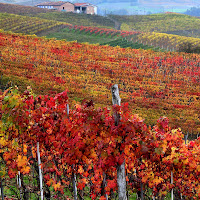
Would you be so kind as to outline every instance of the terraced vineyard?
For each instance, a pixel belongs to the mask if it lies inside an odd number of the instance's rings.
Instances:
[[[60,199],[70,200],[78,194],[81,199],[121,199],[119,191],[121,187],[119,183],[119,171],[124,166],[124,181],[125,191],[123,196],[127,195],[130,200],[136,199],[136,192],[141,198],[156,199],[196,199],[200,198],[200,99],[200,54],[177,52],[186,42],[192,50],[200,49],[200,39],[167,34],[155,32],[125,31],[111,29],[112,23],[96,16],[52,12],[42,13],[33,9],[29,14],[24,6],[18,14],[0,13],[0,179],[1,191],[0,195],[5,194],[5,200],[26,199],[50,199]],[[153,27],[172,31],[164,20],[162,15],[138,17],[137,26],[141,20],[141,29],[149,24],[146,29]],[[112,106],[118,86],[120,91],[121,105]],[[199,24],[195,21],[178,28],[183,30]],[[127,23],[121,26],[131,29],[132,24]],[[11,12],[17,7],[13,6],[5,8]],[[170,14],[175,28],[178,15],[174,17],[174,22]],[[191,141],[183,140],[183,136],[188,136]],[[50,38],[36,36],[30,34],[45,35]],[[161,52],[161,47],[171,51]],[[42,168],[43,178],[38,178]],[[86,26],[76,26],[80,23]]]
[[[119,46],[123,48],[125,48],[129,47],[135,49],[146,49],[151,50],[149,49],[156,51],[163,51],[163,49],[161,49],[158,47],[151,46],[147,45],[143,45],[142,43],[134,42],[134,43],[126,39],[116,39],[116,40],[105,43],[102,43],[102,45],[108,45],[114,47]]]
[[[96,27],[75,26],[70,26],[69,24],[68,28],[63,29],[57,32],[53,32],[45,36],[48,38],[55,38],[60,40],[64,39],[68,41],[87,42],[91,44],[93,44],[97,43],[101,45],[118,46],[123,47],[121,48],[126,48],[128,47],[138,49],[151,49],[157,51],[164,51],[158,47],[154,48],[154,46],[144,45],[141,43],[131,41],[130,39],[133,39],[133,37],[139,37],[140,32],[131,32],[121,31],[110,29],[104,29]]]
[[[152,125],[160,116],[167,115],[170,120],[170,124],[174,127],[182,127],[183,132],[197,133],[200,131],[199,116],[199,97],[200,93],[199,82],[199,63],[200,59],[199,55],[168,52],[156,52],[139,49],[124,48],[85,44],[83,43],[60,41],[52,39],[45,39],[32,36],[23,36],[1,33],[0,47],[1,55],[0,63],[1,67],[0,72],[3,75],[1,81],[4,86],[9,80],[18,85],[21,90],[25,90],[27,85],[31,85],[36,94],[48,94],[62,91],[68,88],[70,97],[72,102],[84,99],[93,99],[96,105],[110,105],[111,100],[109,98],[110,86],[113,82],[119,84],[122,100],[130,103],[130,109],[135,113],[140,113],[142,117],[146,119],[146,123]]]
[[[110,16],[122,23],[122,29],[130,31],[122,32],[122,37],[126,37],[127,41],[117,38],[113,38],[120,32],[113,29],[115,23],[106,17],[81,14],[58,12],[48,12],[47,9],[37,9],[30,7],[19,6],[7,4],[1,4],[1,11],[4,7],[4,12],[11,12],[15,13],[17,12],[22,15],[39,16],[36,18],[31,18],[27,16],[11,15],[4,13],[1,14],[0,27],[1,29],[20,33],[32,34],[36,34],[40,36],[46,36],[49,38],[53,37],[59,39],[65,39],[69,41],[87,42],[91,43],[108,44],[108,45],[125,47],[151,49],[156,50],[185,51],[184,48],[185,43],[189,44],[189,52],[197,52],[200,42],[198,38],[183,37],[170,34],[151,32],[144,32],[151,30],[168,32],[172,31],[179,32],[186,29],[191,29],[194,34],[198,33],[197,29],[195,33],[194,28],[198,27],[200,20],[186,15],[176,14],[159,14],[143,16]],[[66,22],[70,23],[70,21],[73,25],[71,30],[65,28]],[[132,29],[137,30],[143,30],[143,32],[137,31],[133,34]],[[33,8],[32,12],[29,10]]]
[[[134,30],[146,32],[152,32],[173,33],[177,32],[176,33],[184,36],[192,36],[199,37],[200,35],[199,33],[200,19],[186,15],[182,14],[170,13],[165,13],[167,14],[162,14],[142,15],[122,16],[115,15],[111,15],[112,18],[120,22],[121,24],[121,29],[123,30],[130,31]]]
[[[91,34],[89,34],[82,32],[77,31],[74,29],[64,28],[59,31],[55,32],[51,32],[48,34],[45,33],[41,35],[45,35],[48,38],[55,38],[60,40],[64,40],[62,39],[69,41],[76,41],[80,43],[85,42],[89,42],[87,43],[94,44],[109,43],[109,42],[117,39],[117,37],[107,37],[99,36]]]
[[[102,45],[106,45],[126,47],[147,49],[151,49],[157,51],[181,51],[181,47],[186,43],[191,44],[191,49],[190,47],[191,52],[196,52],[200,46],[200,38],[195,38],[175,35],[163,33],[150,32],[144,33],[146,32],[132,31],[122,31],[111,29],[100,28],[96,27],[76,26],[69,25],[68,28],[63,29],[57,32],[53,32],[45,36],[49,38],[65,39],[69,41],[73,41],[94,43],[98,43]]]
[[[0,29],[4,30],[5,31],[11,31],[16,33],[33,34],[38,34],[38,33],[53,29],[55,29],[63,27],[67,24],[65,23],[64,23],[52,20],[47,20],[35,17],[31,17],[18,15],[5,13],[0,13]]]
[[[163,33],[149,32],[147,33],[142,33],[138,35],[136,36],[138,37],[132,37],[130,40],[134,42],[137,42],[148,45],[161,48],[162,49],[164,49],[172,51],[182,51],[182,49],[181,48],[185,46],[183,45],[188,45],[191,53],[194,52],[199,53],[200,43],[200,38],[187,37],[183,36],[176,35]]]
[[[105,45],[106,44],[114,46],[129,47],[134,48],[155,49],[151,46],[140,44],[133,44],[133,42],[121,38],[125,38],[124,37],[128,38],[134,35],[137,35],[141,32],[134,32],[118,31],[113,29],[93,27],[81,26],[75,26],[61,22],[53,20],[41,19],[43,18],[25,16],[6,13],[0,13],[0,29],[7,31],[11,31],[17,33],[31,34],[35,34],[41,36],[47,36],[48,39],[53,37],[59,39],[65,39],[69,41],[87,42],[92,43],[97,43]]]

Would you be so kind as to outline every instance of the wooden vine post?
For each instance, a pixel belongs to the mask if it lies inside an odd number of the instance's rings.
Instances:
[[[77,192],[76,179],[76,173],[73,171],[72,174],[72,180],[73,188],[74,196],[74,200],[77,200],[78,198]],[[69,106],[67,103],[67,115],[69,118]],[[73,169],[72,170],[74,170],[74,166],[72,166]]]
[[[172,187],[171,194],[171,200],[174,200],[173,188]],[[171,184],[173,184],[173,171],[171,171]]]
[[[43,191],[43,183],[42,179],[43,179],[42,175],[41,162],[40,155],[39,146],[39,142],[37,142],[37,150],[38,162],[39,174],[40,186],[41,200],[45,199],[44,198]]]
[[[18,171],[17,180],[17,184],[19,185],[20,195],[20,200],[22,200],[22,193],[21,188],[21,184],[20,171]]]
[[[2,192],[0,192],[2,199],[3,200],[4,200],[3,185],[3,182],[1,177],[0,175],[1,186],[0,191]]]
[[[126,183],[125,166],[125,159],[124,161],[120,166],[118,163],[117,170],[117,176],[118,192],[118,199],[121,200],[127,200],[126,189]],[[119,91],[118,86],[116,83],[115,85],[113,85],[111,89],[112,95],[112,101],[113,105],[121,105],[121,99],[119,95]],[[119,113],[115,113],[114,115],[115,119],[115,125],[117,126],[119,123],[120,117]]]

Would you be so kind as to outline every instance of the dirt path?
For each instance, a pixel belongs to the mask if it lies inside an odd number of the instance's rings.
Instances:
[[[116,30],[120,30],[121,26],[121,23],[116,20],[112,18],[107,15],[106,17],[115,23],[115,28]]]

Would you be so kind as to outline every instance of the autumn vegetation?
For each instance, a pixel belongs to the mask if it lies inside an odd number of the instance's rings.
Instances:
[[[136,41],[143,44],[147,44],[152,46],[157,47],[171,51],[177,51],[191,53],[199,53],[198,50],[200,47],[200,38],[196,38],[183,36],[176,35],[163,33],[149,32],[145,33],[142,33],[136,37],[130,40],[132,41]],[[186,44],[190,44],[190,52],[188,52]]]
[[[47,20],[35,17],[31,17],[18,15],[5,13],[0,13],[0,29],[2,29],[5,31],[11,31],[17,33],[22,33],[31,35],[36,34],[38,34],[45,31],[53,29],[60,28],[60,29],[65,27],[66,23],[62,23],[54,20]]]
[[[69,97],[75,101],[79,101],[85,99],[93,99],[97,105],[110,105],[111,101],[109,97],[110,87],[114,82],[119,85],[123,101],[130,103],[132,112],[140,113],[146,120],[149,125],[153,125],[160,116],[167,115],[173,128],[181,127],[183,131],[197,134],[199,131],[199,77],[198,64],[199,66],[199,56],[194,54],[165,53],[125,48],[113,47],[96,45],[82,44],[74,42],[59,41],[51,39],[39,38],[35,36],[23,36],[15,34],[10,34],[2,32],[1,37],[1,81],[4,84],[12,80],[13,85],[17,84],[22,92],[29,84],[36,94],[54,94],[62,91],[68,88],[69,92]]]
[[[42,167],[44,195],[45,199],[61,199],[69,200],[74,198],[74,190],[72,182],[76,179],[79,199],[97,199],[101,200],[114,199],[118,198],[117,171],[118,167],[125,162],[127,189],[127,194],[131,200],[144,194],[144,199],[167,199],[173,190],[175,199],[194,200],[200,199],[200,100],[200,55],[194,53],[199,53],[200,41],[196,38],[174,35],[160,32],[174,31],[175,27],[181,30],[191,29],[198,25],[199,21],[184,15],[172,14],[144,16],[125,16],[118,19],[122,24],[121,28],[127,27],[131,30],[112,30],[113,22],[107,19],[104,26],[103,18],[99,16],[77,15],[73,13],[61,13],[35,8],[30,13],[27,7],[19,7],[18,11],[14,5],[0,4],[9,13],[0,13],[0,164],[0,181],[5,193],[5,199],[40,199],[40,184],[38,167]],[[35,36],[49,32],[54,32],[57,27],[62,32],[97,38],[101,42],[94,44],[90,41],[83,43],[75,41],[68,41],[68,38],[57,39]],[[111,87],[118,83],[120,96],[122,101],[122,105],[112,105]],[[38,164],[37,144],[39,144],[39,149],[42,165]],[[151,28],[156,26],[160,29],[152,32]],[[116,112],[119,120],[116,124]],[[128,24],[123,24],[125,17]],[[174,22],[174,29],[169,25]],[[167,24],[163,23],[166,16]],[[180,26],[175,26],[178,21]]]
[[[106,195],[114,198],[117,189],[116,176],[117,165],[122,164],[125,158],[128,191],[140,193],[141,189],[141,183],[147,197],[149,196],[148,187],[152,191],[149,198],[155,196],[162,199],[173,187],[176,197],[180,198],[182,196],[187,199],[200,197],[199,178],[200,169],[199,164],[200,153],[199,149],[200,141],[196,140],[190,142],[186,145],[183,139],[183,135],[180,129],[171,129],[168,125],[168,119],[165,117],[161,117],[153,128],[145,124],[143,119],[136,115],[132,115],[129,110],[127,103],[117,106],[113,106],[112,111],[107,107],[95,109],[92,101],[88,102],[83,102],[82,105],[76,105],[67,115],[67,105],[69,102],[67,91],[57,94],[53,97],[48,95],[42,96],[35,96],[29,86],[25,92],[19,95],[17,88],[6,90],[1,96],[1,138],[0,142],[1,148],[1,159],[5,164],[1,174],[5,176],[7,169],[10,179],[15,178],[17,174],[21,174],[22,182],[23,198],[28,199],[31,193],[37,193],[38,187],[34,187],[30,182],[28,186],[24,182],[23,177],[29,176],[29,180],[33,181],[33,176],[30,175],[37,172],[36,164],[37,160],[36,151],[36,143],[40,142],[40,147],[45,188],[45,195],[48,200],[53,193],[55,199],[69,199],[69,196],[65,196],[65,191],[71,188],[71,179],[74,172],[77,176],[79,193],[82,199],[87,187],[92,199],[100,198],[104,200]],[[112,112],[120,112],[120,123],[116,126]],[[173,172],[174,184],[170,184],[171,174]],[[50,186],[55,190],[50,192]],[[102,185],[106,179],[106,186]]]
[[[113,21],[107,18],[97,15],[92,15],[80,14],[72,13],[58,12],[58,11],[41,8],[28,6],[24,6],[13,4],[8,4],[0,3],[0,13],[7,13],[25,16],[33,17],[37,17],[42,19],[51,20],[55,20],[59,22],[63,22],[67,24],[80,25],[85,26],[89,26],[113,28],[115,27],[115,25]]]
[[[198,53],[199,45],[199,40],[196,28],[199,27],[200,19],[181,14],[171,13],[164,14],[159,14],[143,16],[120,16],[112,15],[108,16],[121,23],[121,32],[125,34],[124,36],[130,44],[121,44],[120,46],[121,41],[116,41],[114,46],[119,46],[137,48],[158,50],[179,51],[195,53]],[[35,8],[31,11],[29,11],[30,7],[24,6],[20,6],[9,4],[1,4],[1,24],[0,28],[6,31],[29,34],[35,34],[41,36],[54,37],[60,39],[72,38],[69,40],[76,40],[77,35],[73,37],[65,31],[67,26],[71,24],[74,30],[81,29],[92,31],[94,30],[95,36],[102,36],[105,34],[108,36],[113,36],[114,32],[118,31],[114,29],[115,23],[109,18],[96,15],[95,16],[82,14],[68,13],[59,12],[55,11],[53,12],[46,9]],[[110,41],[106,40],[102,37],[100,40],[93,38],[89,41],[93,43],[109,44]],[[186,47],[190,42],[191,48],[187,49]],[[183,34],[187,32],[197,34],[197,35],[191,34]],[[12,15],[7,13],[13,13],[18,15]],[[85,40],[79,39],[82,43]],[[102,33],[98,35],[97,32]],[[83,37],[84,39],[84,32]],[[189,36],[191,37],[184,37]]]
[[[187,15],[176,13],[160,13],[162,14],[142,15],[133,15],[129,16],[123,15],[125,16],[115,15],[111,15],[111,17],[115,19],[121,23],[121,28],[122,30],[131,31],[135,30],[139,31],[148,32],[173,33],[172,34],[176,31],[178,31],[184,36],[188,36],[190,35],[184,35],[184,33],[187,34],[188,31],[191,35],[190,36],[194,36],[191,32],[197,30],[200,23],[200,19]]]

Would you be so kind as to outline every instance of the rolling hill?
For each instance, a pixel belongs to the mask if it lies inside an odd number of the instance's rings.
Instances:
[[[51,30],[53,31],[57,31],[57,30],[65,27],[66,23],[59,22],[54,20],[47,20],[35,17],[31,17],[19,15],[4,13],[0,13],[0,29],[1,29],[5,31],[11,31],[16,33],[31,34],[37,34]]]
[[[146,123],[150,125],[155,124],[157,119],[161,116],[166,115],[170,120],[170,125],[174,127],[181,126],[183,131],[190,130],[189,133],[197,133],[200,126],[198,117],[199,115],[199,98],[200,94],[199,81],[199,67],[200,55],[169,52],[155,52],[151,50],[147,50],[126,48],[103,46],[96,44],[70,42],[41,38],[34,36],[20,35],[1,32],[0,35],[1,40],[0,47],[1,56],[0,63],[1,85],[5,85],[12,81],[12,85],[17,85],[21,91],[25,90],[27,86],[31,86],[35,94],[54,94],[68,89],[71,102],[81,101],[84,99],[93,100],[97,106],[107,105],[111,105],[110,86],[114,83],[118,84],[123,102],[130,102],[130,110],[135,113],[140,113],[141,116],[146,119]]]
[[[163,14],[141,15],[124,16],[112,15],[109,16],[112,18],[116,20],[121,23],[121,29],[124,30],[129,31],[134,30],[146,32],[160,32],[164,33],[175,34],[185,36],[196,37],[200,37],[200,28],[199,30],[200,23],[200,19],[190,16],[182,14],[174,13],[167,13]]]
[[[195,38],[164,33],[158,31],[183,31],[187,28],[193,28],[198,25],[198,21],[192,20],[183,15],[172,14],[166,15],[153,15],[136,17],[133,27],[132,21],[135,16],[130,16],[128,20],[121,16],[122,27],[133,29],[134,26],[143,31],[126,31],[113,29],[113,20],[103,17],[66,13],[50,12],[46,10],[33,10],[29,7],[18,7],[6,5],[6,9],[0,13],[0,172],[1,196],[5,195],[5,200],[26,199],[35,200],[41,198],[56,200],[71,200],[78,195],[79,199],[127,199],[117,196],[120,166],[125,166],[125,176],[123,187],[127,185],[125,193],[130,200],[134,200],[138,197],[152,199],[169,199],[173,196],[177,199],[198,199],[200,195],[199,179],[200,168],[200,54],[193,53],[200,50],[200,38]],[[121,106],[112,104],[118,95],[114,92],[119,87]],[[177,52],[185,49],[186,46],[192,53]],[[160,29],[155,32],[150,32],[149,28]],[[39,179],[39,173],[42,169],[43,178]],[[169,23],[175,23],[174,27],[170,27]]]

